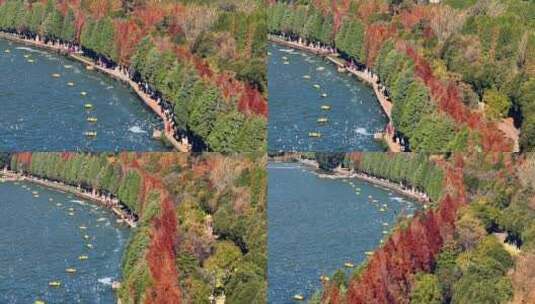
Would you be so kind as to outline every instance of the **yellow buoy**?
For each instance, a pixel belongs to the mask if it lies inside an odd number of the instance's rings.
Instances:
[[[297,294],[293,296],[293,299],[297,301],[302,301],[304,300],[304,296],[300,294]]]
[[[321,133],[317,132],[309,132],[309,137],[315,138],[319,138],[321,137]]]
[[[323,105],[322,104],[321,109],[327,111],[331,109],[331,106],[327,105]]]
[[[79,256],[79,260],[87,260],[88,258],[88,256],[86,255],[81,255],[83,256]]]
[[[76,273],[77,270],[74,268],[66,268],[66,272],[68,273],[72,273],[70,274]]]
[[[56,287],[56,288],[61,286],[61,282],[59,281],[51,281],[50,283],[49,281],[49,286],[52,287]]]
[[[87,137],[95,137],[97,136],[97,132],[93,131],[88,131],[83,134]]]

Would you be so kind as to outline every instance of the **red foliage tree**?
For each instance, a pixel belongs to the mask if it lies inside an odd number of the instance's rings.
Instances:
[[[151,275],[153,279],[153,286],[147,290],[145,303],[150,304],[181,304],[181,293],[179,287],[177,270],[175,264],[175,256],[174,247],[176,240],[176,227],[177,223],[175,215],[173,203],[169,198],[165,197],[161,202],[160,216],[154,220],[151,235],[151,243],[147,255],[147,259]]]

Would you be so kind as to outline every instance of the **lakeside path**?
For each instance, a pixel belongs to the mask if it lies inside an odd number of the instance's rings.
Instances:
[[[176,140],[172,131],[171,123],[167,119],[155,100],[140,90],[135,82],[122,73],[117,69],[110,69],[99,66],[89,59],[75,53],[70,53],[59,45],[54,45],[46,44],[40,41],[22,39],[0,31],[0,38],[24,44],[33,46],[62,54],[80,62],[86,65],[86,69],[95,69],[113,78],[128,84],[142,101],[156,114],[161,118],[164,123],[164,128],[163,133],[169,143],[177,150],[181,152],[191,152],[191,145],[186,141],[180,141]]]
[[[4,170],[0,172],[0,181],[13,181],[11,182],[24,181],[36,184],[62,192],[70,193],[80,198],[89,200],[98,203],[98,204],[111,210],[121,221],[125,223],[131,228],[136,228],[136,222],[130,219],[126,213],[114,205],[119,202],[115,199],[111,199],[107,197],[97,195],[94,190],[92,193],[86,192],[79,188],[61,183],[39,178],[32,176],[22,175],[12,171]]]
[[[425,205],[431,201],[427,194],[413,189],[408,189],[397,183],[384,179],[374,177],[361,172],[357,172],[353,170],[349,170],[338,167],[331,173],[327,173],[319,169],[319,165],[315,160],[299,159],[300,160],[292,159],[282,160],[270,159],[270,162],[275,163],[298,163],[310,170],[320,178],[337,179],[346,179],[355,178],[369,183],[374,185],[379,186],[416,200]]]
[[[337,57],[340,56],[336,53],[321,49],[310,47],[296,42],[292,42],[269,35],[269,41],[281,45],[309,52],[326,58],[338,67],[343,69],[356,76],[358,79],[372,87],[379,103],[383,111],[388,118],[389,122],[387,127],[392,125],[391,112],[392,114],[392,104],[381,91],[377,83],[378,79],[377,76],[373,74],[346,68],[345,60]],[[389,151],[394,152],[401,152],[401,145],[393,140],[391,135],[387,132],[384,132],[382,137],[384,142],[387,144]]]

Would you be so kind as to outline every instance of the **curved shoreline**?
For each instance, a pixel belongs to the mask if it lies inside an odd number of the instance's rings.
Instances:
[[[386,179],[378,178],[358,171],[344,169],[340,167],[337,168],[331,172],[327,172],[319,169],[319,165],[316,161],[307,159],[294,159],[284,160],[270,159],[270,162],[275,163],[298,163],[305,167],[309,168],[311,172],[321,178],[334,179],[346,179],[355,178],[369,183],[375,186],[379,186],[395,192],[399,194],[416,200],[425,205],[431,202],[429,196],[425,193],[417,191],[413,188],[413,189],[406,188],[399,184]]]
[[[38,40],[24,39],[8,33],[0,31],[0,38],[19,43],[32,46],[50,51],[55,52],[73,59],[86,65],[86,69],[97,70],[110,77],[120,81],[128,85],[142,102],[152,110],[164,123],[164,130],[160,132],[165,136],[166,140],[179,152],[191,152],[191,145],[187,140],[177,141],[172,130],[171,122],[166,117],[157,102],[148,95],[138,88],[137,84],[116,68],[117,69],[111,69],[103,67],[88,59],[83,57],[79,54],[70,52],[59,45],[46,44]]]
[[[345,61],[339,58],[339,54],[334,51],[326,49],[320,49],[299,43],[286,40],[275,35],[269,34],[268,36],[268,40],[273,43],[308,52],[325,58],[337,66],[337,68],[347,71],[358,78],[362,82],[372,87],[383,112],[388,118],[389,122],[385,127],[385,132],[381,133],[381,138],[387,145],[390,152],[402,152],[401,145],[392,139],[395,130],[392,123],[391,114],[393,105],[381,91],[377,82],[378,80],[378,76],[367,71],[358,71],[347,66]]]
[[[31,175],[25,175],[5,169],[0,172],[0,181],[18,182],[23,181],[36,184],[65,193],[70,193],[80,198],[89,200],[112,211],[118,219],[127,224],[130,228],[134,228],[137,226],[136,222],[132,217],[132,216],[120,209],[120,201],[116,198],[112,198],[111,196],[99,195],[94,188],[92,192],[88,192],[79,187],[75,187],[61,182],[57,182]],[[133,216],[137,217],[136,213],[132,213]]]

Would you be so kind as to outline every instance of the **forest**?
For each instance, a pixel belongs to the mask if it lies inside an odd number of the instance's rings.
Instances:
[[[534,1],[512,0],[443,1],[439,4],[428,4],[423,1],[401,0],[343,0],[335,1],[319,0],[277,1],[273,0],[268,7],[268,31],[273,34],[334,47],[342,58],[368,68],[378,75],[388,97],[393,102],[392,121],[398,134],[408,142],[408,150],[434,152],[461,151],[511,151],[516,146],[523,151],[533,151],[535,147],[535,104],[533,95],[535,80],[535,5]],[[513,127],[521,129],[518,140]]]
[[[413,219],[401,220],[382,245],[361,265],[348,276],[342,271],[337,271],[329,282],[310,299],[309,303],[384,303],[437,304],[530,303],[535,301],[535,272],[532,266],[535,262],[535,207],[534,194],[535,154],[483,153],[432,155],[424,154],[389,153],[349,153],[339,164],[380,177],[418,187],[429,194],[433,200],[432,208],[418,213]],[[323,159],[341,160],[338,155],[323,155]],[[314,155],[303,155],[308,159]]]
[[[267,27],[263,0],[248,1],[242,0],[200,1],[183,0],[154,2],[150,1],[88,0],[76,1],[52,1],[0,0],[0,30],[32,36],[38,35],[48,40],[81,45],[86,55],[104,61],[110,65],[119,65],[130,68],[139,79],[146,82],[172,105],[177,126],[193,140],[195,145],[207,150],[223,152],[240,151],[260,151],[266,149],[267,100],[265,63]]]
[[[252,154],[225,156],[219,154],[155,153],[88,154],[66,153],[23,153],[10,155],[9,168],[15,171],[115,195],[140,217],[137,226],[132,233],[123,257],[122,266],[122,283],[117,295],[123,303],[212,303],[210,299],[225,299],[227,303],[266,303],[267,280],[266,275],[267,260],[266,183],[265,158]]]

